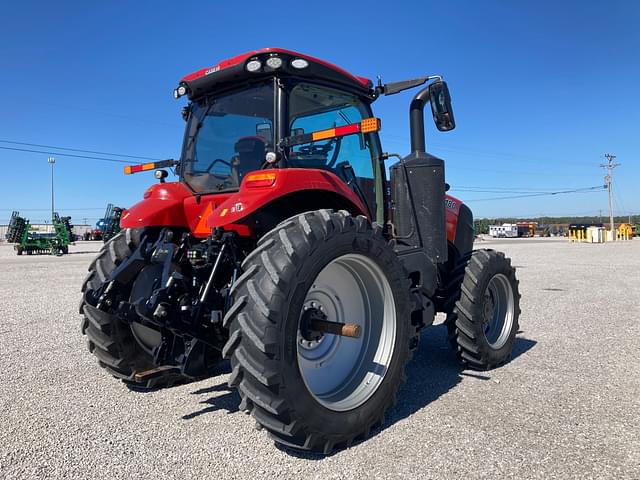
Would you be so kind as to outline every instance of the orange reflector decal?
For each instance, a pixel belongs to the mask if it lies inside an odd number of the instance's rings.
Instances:
[[[247,187],[251,188],[256,187],[269,187],[273,185],[277,177],[277,172],[260,172],[250,174],[245,177],[242,183]]]
[[[180,163],[175,160],[161,160],[163,161],[152,162],[141,164],[125,166],[124,169],[124,174],[128,175],[139,172],[152,170],[162,168],[170,167],[174,167]]]
[[[321,140],[332,138],[336,136],[334,127],[330,129],[314,132],[311,134],[312,138],[312,141],[316,141]]]
[[[212,214],[213,210],[213,203],[209,202],[208,204],[201,214],[200,219],[198,223],[193,231],[194,234],[200,236],[206,236],[211,233],[211,229],[207,227],[207,221],[208,217]]]
[[[156,168],[156,162],[152,162],[148,163],[142,164],[137,165],[127,166],[124,167],[124,173],[128,175],[131,174],[144,171],[152,170]]]
[[[380,119],[374,117],[364,119],[360,122],[332,128],[304,134],[291,136],[283,139],[283,145],[288,147],[323,140],[359,133],[370,133],[379,131],[381,128],[381,123]]]

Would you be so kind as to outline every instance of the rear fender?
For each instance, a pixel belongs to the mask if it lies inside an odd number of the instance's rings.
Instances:
[[[313,195],[312,191],[324,193],[335,198],[344,199],[343,205],[350,205],[352,214],[369,216],[366,208],[358,196],[339,178],[334,174],[324,170],[312,169],[288,168],[259,171],[265,173],[275,173],[276,175],[273,185],[255,187],[247,185],[246,180],[242,182],[240,189],[237,193],[232,195],[218,206],[207,219],[207,228],[225,227],[229,225],[248,222],[248,217],[257,212],[268,205],[272,205],[278,200],[284,200],[289,198],[293,201],[300,198],[297,194]],[[249,178],[251,173],[245,174],[245,179]],[[327,205],[323,207],[328,209],[332,205]],[[294,205],[292,211],[296,210]]]
[[[172,226],[189,228],[189,223],[186,216],[183,204],[185,199],[194,195],[184,184],[177,182],[171,182],[169,183],[161,183],[153,185],[145,191],[143,200],[135,204],[123,213],[120,224],[122,228],[139,228],[151,226]]]
[[[120,224],[122,228],[167,227],[177,227],[190,231],[196,238],[205,238],[211,233],[211,229],[206,225],[206,220],[216,208],[233,194],[222,193],[199,195],[194,194],[185,184],[177,182],[154,184],[144,192],[144,199],[123,212]],[[228,226],[228,230],[235,230],[242,235],[250,235],[251,233],[246,226],[241,225]]]
[[[447,195],[445,199],[446,228],[448,243],[456,248],[458,255],[463,255],[472,250],[474,237],[472,212],[466,205],[457,198]]]
[[[462,202],[454,197],[447,195],[445,197],[445,214],[446,230],[447,238],[448,242],[455,243],[456,232],[458,223],[458,218]]]

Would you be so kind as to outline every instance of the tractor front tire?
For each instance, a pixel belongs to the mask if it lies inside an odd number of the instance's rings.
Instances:
[[[372,226],[364,216],[353,217],[346,211],[321,210],[304,213],[283,222],[263,237],[256,248],[243,262],[243,273],[232,288],[234,303],[224,318],[224,325],[230,329],[230,337],[223,351],[224,356],[230,357],[232,369],[229,384],[238,388],[241,398],[241,409],[251,413],[260,428],[265,428],[276,443],[299,449],[329,454],[334,448],[349,447],[353,442],[367,437],[372,428],[384,422],[384,414],[394,403],[397,390],[405,378],[405,366],[417,341],[417,328],[411,324],[412,303],[406,272],[378,226]],[[322,332],[308,333],[309,318],[319,316],[330,322],[358,324],[361,328],[360,337],[352,338]]]
[[[457,291],[454,298],[449,299],[454,308],[448,313],[446,322],[449,334],[449,339],[459,358],[469,369],[484,370],[494,368],[504,363],[510,358],[518,329],[520,310],[519,306],[520,296],[514,268],[509,260],[503,253],[488,249],[474,251],[463,257],[454,269],[449,288],[453,288],[457,282]]]
[[[135,380],[135,373],[155,368],[152,355],[142,347],[135,337],[131,325],[123,321],[114,313],[101,310],[86,302],[85,295],[88,289],[96,290],[108,279],[111,273],[121,262],[135,251],[144,232],[138,229],[124,229],[104,245],[89,267],[89,272],[82,286],[83,298],[80,307],[80,312],[83,316],[81,323],[81,332],[87,336],[89,351],[97,358],[99,365],[112,375],[134,388],[142,390],[170,386],[188,381],[186,377],[173,373],[164,373],[142,382]]]

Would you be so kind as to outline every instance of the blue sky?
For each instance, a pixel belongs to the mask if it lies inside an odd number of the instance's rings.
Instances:
[[[564,190],[603,184],[603,171],[598,167],[607,151],[617,155],[615,211],[619,214],[640,213],[640,168],[637,161],[640,150],[640,98],[637,93],[640,76],[640,5],[635,2],[467,1],[434,2],[424,1],[371,3],[343,2],[79,2],[11,2],[3,7],[0,34],[0,140],[32,143],[161,158],[178,157],[184,125],[179,113],[184,101],[173,100],[171,92],[182,75],[248,50],[272,46],[292,49],[326,59],[358,75],[392,81],[437,73],[444,74],[450,86],[457,123],[456,131],[441,134],[427,121],[427,147],[447,161],[447,178],[453,194],[468,202],[477,216],[587,215],[607,210],[606,192],[489,201],[480,200],[502,194],[465,192],[464,187],[524,190]],[[143,190],[154,181],[150,174],[124,177],[121,164],[56,156],[56,205],[62,214],[71,214],[75,222],[99,217],[108,201],[126,207],[141,198]],[[0,223],[6,220],[14,208],[36,221],[47,218],[50,203],[48,155],[0,149]],[[382,144],[389,152],[408,153],[408,107],[412,92],[377,100],[373,110],[383,119]],[[0,147],[22,147],[0,141]]]

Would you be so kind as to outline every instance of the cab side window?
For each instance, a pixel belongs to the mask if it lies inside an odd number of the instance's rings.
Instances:
[[[372,216],[376,219],[376,186],[374,180],[374,166],[377,158],[373,134],[354,134],[336,138],[331,138],[292,147],[288,153],[288,162],[291,167],[325,169],[330,171],[347,183],[357,182],[357,186],[362,193]],[[298,84],[292,90],[290,96],[289,113],[290,135],[299,135],[356,123],[372,116],[369,107],[356,96],[324,87],[308,84]]]

